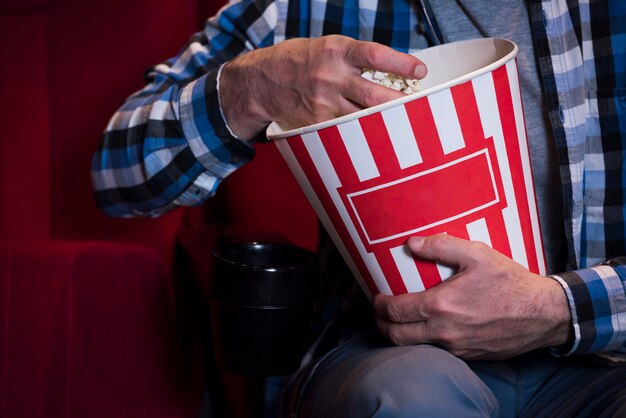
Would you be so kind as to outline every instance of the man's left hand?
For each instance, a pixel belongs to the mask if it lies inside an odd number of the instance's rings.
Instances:
[[[561,286],[553,279],[532,273],[517,263],[482,243],[469,241],[443,234],[426,237],[413,237],[406,243],[415,257],[434,261],[455,268],[457,273],[439,285],[422,292],[391,296],[379,294],[374,299],[378,327],[394,344],[401,345],[428,343],[440,345],[457,356],[469,359],[504,359],[541,347],[558,346],[568,341],[570,326],[570,313],[565,294]]]

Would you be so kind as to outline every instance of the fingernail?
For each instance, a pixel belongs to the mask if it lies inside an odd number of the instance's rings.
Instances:
[[[427,73],[427,68],[425,65],[421,64],[422,65],[418,65],[415,69],[414,74],[416,78],[423,78]]]
[[[420,236],[412,236],[406,243],[412,247],[422,247],[424,242],[425,238]]]

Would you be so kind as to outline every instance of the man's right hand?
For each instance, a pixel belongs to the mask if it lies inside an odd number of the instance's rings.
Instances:
[[[275,46],[255,50],[240,56],[225,65],[220,76],[220,102],[227,122],[233,132],[242,139],[251,140],[264,130],[270,122],[276,121],[285,129],[297,128],[341,116],[404,96],[405,94],[373,83],[361,77],[362,69],[368,68],[391,73],[407,78],[424,78],[427,67],[419,60],[411,55],[399,52],[381,44],[357,40],[339,35],[330,35],[314,39],[302,38],[288,40]]]

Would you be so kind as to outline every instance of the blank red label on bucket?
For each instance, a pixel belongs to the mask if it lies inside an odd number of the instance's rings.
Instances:
[[[537,273],[545,275],[545,265],[526,138],[516,63],[513,58],[504,65],[462,83],[375,113],[310,132],[274,141],[327,229],[365,291],[371,295],[376,293],[397,294],[424,290],[450,277],[454,273],[449,267],[414,258],[404,245],[409,236],[447,233],[466,239],[481,241]]]
[[[502,203],[498,185],[500,179],[495,177],[489,157],[488,149],[484,149],[433,168],[396,180],[346,194],[344,188],[337,189],[345,198],[352,220],[358,225],[366,243],[371,247],[375,244],[382,243],[399,238],[404,238],[479,212],[492,206]],[[459,180],[472,178],[472,182],[459,187]],[[398,208],[411,208],[415,210],[401,210],[402,216],[398,216]]]

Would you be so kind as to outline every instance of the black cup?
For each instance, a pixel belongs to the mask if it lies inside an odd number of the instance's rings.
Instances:
[[[211,298],[211,309],[215,358],[218,368],[229,372],[252,376],[275,376],[289,374],[297,370],[306,349],[312,311],[315,300],[316,274],[315,254],[308,250],[290,245],[267,242],[232,242],[219,245],[213,253],[216,263],[214,294]]]

